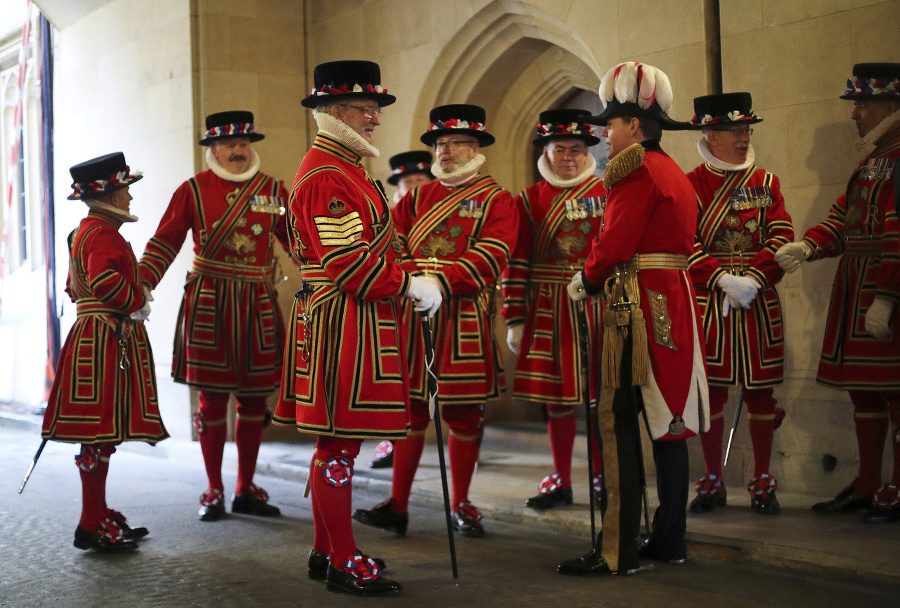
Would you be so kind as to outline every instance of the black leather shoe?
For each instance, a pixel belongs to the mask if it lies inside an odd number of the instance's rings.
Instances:
[[[758,513],[762,515],[774,515],[780,513],[781,510],[780,505],[774,492],[772,492],[768,497],[764,497],[753,495],[751,495],[751,508]]]
[[[538,510],[546,510],[561,506],[574,504],[571,486],[567,488],[559,488],[553,491],[539,494],[526,500],[525,505],[526,507]]]
[[[248,491],[243,494],[234,496],[232,503],[232,512],[235,513],[253,515],[265,517],[276,517],[281,515],[280,509],[274,505],[270,505],[267,501],[257,497],[252,491]]]
[[[686,555],[682,553],[680,554],[671,554],[665,555],[650,544],[650,537],[641,536],[638,546],[638,558],[665,562],[678,565],[683,565],[686,561]]]
[[[575,576],[592,576],[612,573],[606,561],[601,555],[599,551],[591,550],[590,552],[578,558],[561,562],[557,568],[557,572],[561,574]]]
[[[202,505],[198,512],[199,518],[202,521],[217,521],[223,517],[226,513],[224,502],[218,502],[208,505]]]
[[[872,523],[876,524],[889,523],[900,520],[900,508],[896,508],[890,509],[880,505],[875,507],[871,507],[864,517],[864,521],[867,523]]]
[[[90,532],[77,525],[74,535],[73,545],[80,550],[94,549],[95,551],[109,553],[119,553],[131,551],[138,547],[137,541],[133,539],[128,539],[123,536],[116,538],[104,535],[98,530]]]
[[[483,537],[485,533],[482,525],[474,519],[466,517],[460,510],[451,514],[451,521],[453,529],[457,531],[461,536],[468,537]]]
[[[365,525],[383,529],[395,533],[400,536],[405,536],[407,530],[409,517],[407,513],[399,514],[394,511],[392,498],[387,500],[368,510],[358,509],[353,514],[352,518]]]
[[[342,592],[360,596],[371,596],[394,595],[402,592],[402,585],[398,582],[380,576],[374,580],[368,581],[359,580],[350,573],[335,568],[329,562],[325,578],[327,591]]]
[[[872,495],[859,494],[852,491],[852,486],[842,492],[833,500],[817,503],[812,506],[812,510],[818,513],[831,515],[836,514],[844,514],[853,512],[870,507],[873,499]]]
[[[689,508],[690,512],[700,514],[709,512],[713,510],[717,507],[725,507],[727,503],[727,491],[723,490],[710,496],[703,494],[699,494],[691,501]]]
[[[310,550],[308,564],[308,578],[312,580],[325,580],[329,563],[329,558],[328,554],[314,550]],[[383,559],[377,558],[372,558],[382,571],[386,570],[386,563]]]

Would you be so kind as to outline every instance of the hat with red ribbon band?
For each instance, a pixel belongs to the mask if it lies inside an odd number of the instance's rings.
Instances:
[[[595,145],[601,141],[595,134],[595,126],[584,121],[591,115],[589,111],[578,109],[554,109],[541,112],[537,126],[537,137],[533,141],[534,146],[543,146],[555,139],[568,138],[575,138],[582,139],[588,147]]]
[[[391,168],[391,173],[387,180],[389,184],[396,186],[401,178],[407,175],[417,173],[422,173],[428,175],[430,179],[434,179],[430,169],[433,159],[431,154],[426,151],[408,151],[393,156],[388,160]]]
[[[115,152],[85,161],[71,167],[70,172],[73,182],[73,193],[68,196],[68,200],[80,200],[89,199],[121,189],[143,178],[139,171],[133,175],[126,163],[123,152]]]
[[[314,108],[321,104],[357,98],[375,99],[382,108],[396,102],[396,97],[387,93],[387,89],[381,86],[380,66],[372,61],[354,60],[343,60],[318,64],[314,70],[314,89],[300,102],[304,107]]]
[[[900,99],[900,63],[859,63],[854,65],[852,75],[847,82],[847,89],[839,98],[853,100],[858,99]]]
[[[429,126],[426,132],[419,138],[421,142],[432,147],[441,135],[457,134],[465,134],[476,138],[482,148],[495,143],[495,137],[487,132],[485,126],[486,114],[484,109],[479,106],[468,104],[452,104],[436,107],[430,111],[429,120]]]
[[[763,121],[752,112],[752,95],[748,92],[729,93],[706,95],[694,99],[694,106],[695,114],[690,123],[696,128],[728,128],[736,125],[753,124]]]
[[[255,131],[253,112],[245,111],[227,111],[211,114],[205,118],[206,130],[203,138],[199,141],[199,145],[209,145],[215,141],[230,137],[247,137],[252,142],[264,139],[264,135]]]

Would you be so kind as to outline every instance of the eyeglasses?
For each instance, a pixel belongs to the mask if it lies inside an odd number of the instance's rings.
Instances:
[[[434,147],[436,151],[442,148],[445,148],[451,152],[455,150],[460,146],[465,145],[472,145],[476,143],[476,142],[468,140],[450,140],[448,141],[440,141],[435,143]]]
[[[744,135],[748,136],[753,135],[754,129],[749,127],[732,127],[725,130],[731,133],[736,137],[740,137]]]
[[[349,104],[337,104],[343,107],[348,107],[357,109],[363,112],[365,116],[371,120],[375,118],[376,116],[380,118],[385,110],[377,106],[360,106]]]

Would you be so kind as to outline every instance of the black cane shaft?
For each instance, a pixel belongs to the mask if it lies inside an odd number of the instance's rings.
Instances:
[[[23,479],[18,489],[17,493],[21,494],[40,457],[43,450],[47,443],[48,439],[44,438],[37,451],[29,466]]]
[[[585,411],[586,422],[587,453],[589,478],[588,482],[591,534],[593,550],[597,550],[596,518],[596,512],[593,488],[593,483],[595,475],[593,467],[593,438],[593,427],[591,417],[590,390],[590,353],[587,317],[583,300],[576,305],[579,331],[582,379],[582,398]]]

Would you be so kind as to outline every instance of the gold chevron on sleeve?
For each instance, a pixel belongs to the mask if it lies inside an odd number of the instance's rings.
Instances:
[[[344,246],[352,244],[359,239],[363,231],[363,224],[358,212],[354,211],[338,218],[323,216],[316,216],[314,220],[322,246],[329,247]]]

